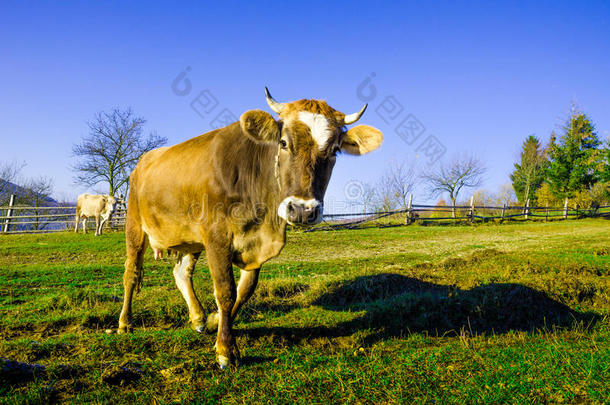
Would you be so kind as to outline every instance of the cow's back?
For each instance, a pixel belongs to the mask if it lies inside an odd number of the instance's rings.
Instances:
[[[102,195],[92,195],[85,193],[79,196],[77,200],[77,212],[82,215],[89,216],[93,216],[98,215],[104,210],[106,202],[106,197]]]
[[[147,235],[153,248],[164,249],[192,244],[200,249],[205,230],[222,219],[218,216],[226,215],[231,207],[241,207],[241,203],[265,203],[260,199],[266,192],[265,186],[257,185],[262,178],[273,180],[272,173],[276,148],[250,140],[242,131],[238,122],[227,127],[204,134],[173,146],[155,149],[142,156],[130,179],[129,210],[132,210],[130,221],[137,221]],[[231,232],[240,233],[240,224],[230,222]],[[260,171],[263,164],[268,166],[265,172]]]
[[[194,201],[203,201],[211,165],[209,152],[214,131],[173,146],[157,148],[143,155],[130,177],[130,187],[129,208],[137,218],[130,217],[132,221],[137,220],[144,231],[148,235],[151,246],[163,248],[182,243],[186,240],[201,242],[200,226],[189,213]]]

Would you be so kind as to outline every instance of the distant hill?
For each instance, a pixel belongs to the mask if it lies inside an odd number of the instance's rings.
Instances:
[[[28,190],[16,184],[0,179],[0,192],[4,195],[8,195],[15,194],[17,197],[22,196],[29,194]],[[50,197],[42,197],[43,205],[46,206],[57,206],[60,204],[56,200]]]

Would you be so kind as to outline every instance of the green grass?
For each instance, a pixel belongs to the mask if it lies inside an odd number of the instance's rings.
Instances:
[[[0,236],[0,379],[0,402],[14,403],[60,401],[93,402],[277,402],[281,403],[508,402],[607,402],[610,395],[610,222],[602,219],[499,225],[418,226],[308,233],[289,232],[287,246],[279,257],[264,266],[257,291],[236,321],[235,327],[243,359],[242,367],[224,372],[215,367],[214,336],[189,330],[187,309],[173,281],[171,260],[153,261],[151,252],[146,256],[143,291],[134,299],[134,334],[126,335],[107,334],[105,329],[116,328],[121,304],[125,235],[113,232],[99,237],[72,234]],[[195,275],[196,288],[207,312],[215,308],[206,260],[199,261]],[[45,371],[22,370],[30,364],[43,365]]]

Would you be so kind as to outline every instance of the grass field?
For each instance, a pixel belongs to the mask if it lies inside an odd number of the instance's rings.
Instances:
[[[0,402],[48,401],[137,402],[199,401],[303,403],[470,402],[608,402],[610,395],[610,220],[590,220],[503,225],[417,226],[314,233],[289,232],[287,245],[281,255],[263,267],[257,292],[236,321],[237,341],[243,356],[241,368],[223,372],[215,366],[214,335],[191,332],[186,307],[173,281],[171,260],[155,261],[147,254],[142,292],[134,299],[134,334],[126,335],[107,334],[105,329],[116,328],[121,304],[125,235],[117,233],[95,237],[91,234],[17,235],[0,237]],[[195,285],[206,311],[215,309],[209,273],[204,259],[196,266]]]

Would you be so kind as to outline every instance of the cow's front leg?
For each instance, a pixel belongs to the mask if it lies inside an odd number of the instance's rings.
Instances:
[[[96,229],[95,236],[101,235],[100,234],[100,216],[98,215],[95,216],[96,224]]]
[[[236,345],[232,329],[232,321],[231,312],[236,300],[236,288],[233,274],[230,243],[221,244],[216,241],[211,241],[206,246],[207,256],[214,287],[214,294],[218,308],[218,328],[216,346],[217,360],[221,369],[225,369],[231,364],[239,364],[239,352]]]
[[[102,234],[102,230],[104,226],[107,221],[108,217],[101,216],[101,221],[99,227],[98,234],[100,235]]]
[[[177,287],[181,292],[187,304],[189,311],[189,318],[193,329],[198,332],[203,332],[204,328],[204,312],[199,300],[193,288],[192,277],[193,272],[199,253],[195,254],[187,254],[179,258],[176,263],[173,273]]]
[[[254,292],[257,285],[260,269],[261,268],[247,271],[245,270],[241,270],[239,283],[237,289],[237,298],[232,310],[231,315],[233,322],[242,306],[250,299]],[[211,313],[208,318],[206,328],[211,332],[217,330],[219,318],[218,312]]]

